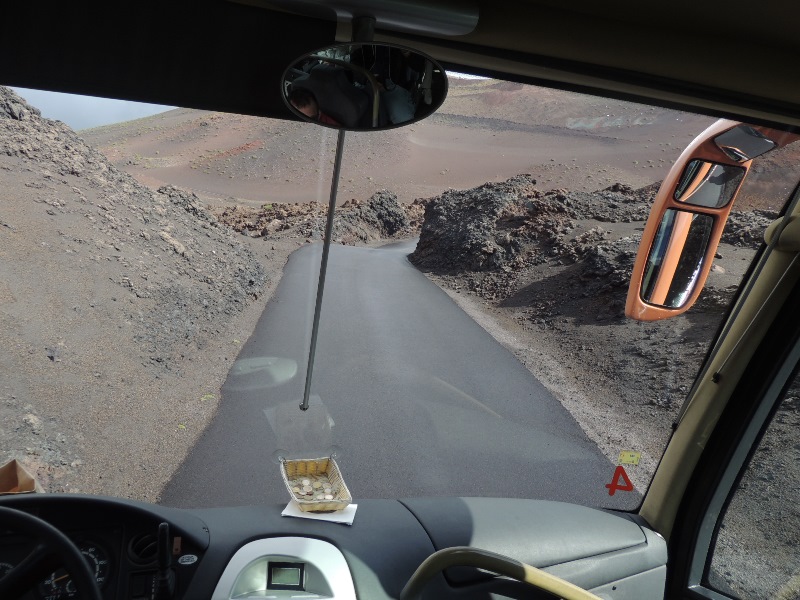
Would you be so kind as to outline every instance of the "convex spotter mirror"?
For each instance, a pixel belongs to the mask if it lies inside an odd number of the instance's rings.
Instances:
[[[657,194],[643,233],[629,287],[625,312],[628,317],[642,321],[652,321],[676,316],[688,310],[698,298],[709,272],[730,211],[754,158],[799,139],[798,135],[762,127],[755,127],[720,119],[693,141],[681,155],[664,180]]]
[[[350,43],[330,46],[303,56],[291,64],[284,74],[281,84],[284,101],[293,113],[304,120],[333,128],[355,131],[383,130],[413,123],[430,115],[443,103],[447,93],[447,78],[444,69],[429,56],[401,46],[376,43]]]

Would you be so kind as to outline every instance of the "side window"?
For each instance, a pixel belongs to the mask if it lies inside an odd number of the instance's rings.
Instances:
[[[738,598],[773,598],[777,600],[800,599],[800,434],[800,377],[798,377],[783,400],[751,460],[731,500],[721,524],[706,575],[706,585],[726,595]]]

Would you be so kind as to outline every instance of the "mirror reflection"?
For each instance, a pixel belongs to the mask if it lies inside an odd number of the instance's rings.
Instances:
[[[679,308],[686,303],[694,290],[703,265],[714,222],[713,216],[672,209],[668,209],[664,214],[645,268],[641,290],[642,300],[648,303],[668,308]]]
[[[296,400],[265,406],[263,412],[269,424],[277,446],[285,457],[299,457],[304,455],[330,456],[334,433],[335,422],[322,399],[317,394],[310,397],[308,410],[301,413],[298,409]]]
[[[286,104],[294,113],[305,120],[340,129],[355,130],[387,129],[415,122],[433,113],[444,101],[447,91],[447,80],[444,70],[432,59],[424,54],[394,45],[370,43],[352,43],[328,47],[303,57],[290,66],[283,78],[283,93]]]
[[[738,162],[743,162],[757,157],[773,149],[777,146],[776,142],[768,138],[758,130],[746,125],[739,125],[717,136],[714,141],[721,150],[730,158]]]
[[[261,391],[280,386],[291,381],[296,375],[298,371],[297,361],[288,358],[269,356],[257,356],[255,357],[237,359],[231,369],[226,384],[227,389],[238,392]]]
[[[675,200],[691,205],[712,208],[720,208],[727,205],[734,197],[745,175],[745,169],[740,167],[713,163],[696,159],[689,162],[683,172],[676,188],[674,196]]]

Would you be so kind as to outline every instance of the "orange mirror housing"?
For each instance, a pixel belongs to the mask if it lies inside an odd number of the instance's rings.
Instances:
[[[710,126],[689,145],[670,170],[659,189],[645,227],[634,265],[626,302],[625,315],[635,320],[652,321],[680,315],[694,304],[703,288],[709,272],[730,211],[755,157],[799,139],[798,135],[759,126],[754,127],[723,119]]]

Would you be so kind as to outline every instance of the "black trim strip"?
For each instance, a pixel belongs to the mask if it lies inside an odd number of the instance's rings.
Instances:
[[[758,112],[768,112],[800,121],[800,105],[780,102],[753,94],[746,94],[696,83],[688,82],[646,73],[536,54],[532,54],[465,43],[452,40],[431,39],[423,36],[391,32],[392,37],[405,40],[413,47],[414,43],[431,45],[479,55],[484,57],[506,60],[626,85],[688,97],[686,102],[664,100],[641,93],[616,91],[590,84],[573,84],[541,78],[507,74],[494,70],[477,68],[441,61],[446,70],[460,71],[472,74],[595,95],[621,100],[636,102],[717,117],[731,118],[784,130],[793,131],[800,129],[781,122],[755,118],[736,109],[743,107]],[[731,110],[713,109],[694,105],[690,102],[691,97],[729,106]]]

